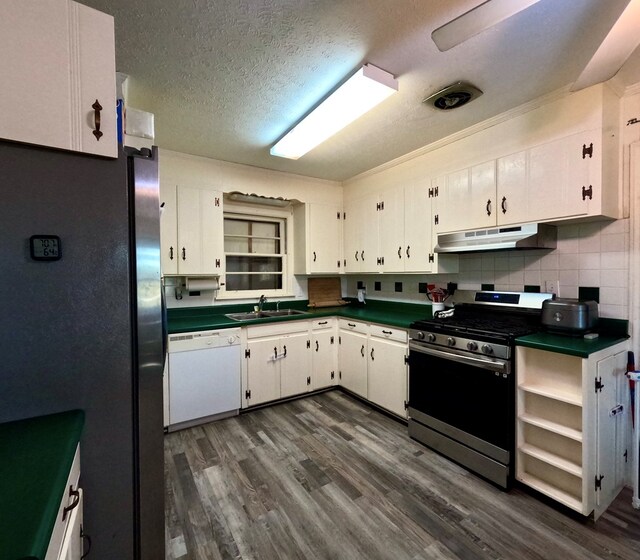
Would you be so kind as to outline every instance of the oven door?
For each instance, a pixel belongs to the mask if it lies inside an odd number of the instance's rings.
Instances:
[[[409,417],[439,432],[504,464],[508,465],[513,447],[514,429],[515,388],[510,361],[474,355],[460,350],[435,348],[411,340],[409,362]]]

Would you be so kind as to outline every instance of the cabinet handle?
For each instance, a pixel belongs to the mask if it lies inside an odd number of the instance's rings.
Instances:
[[[356,261],[360,260],[358,258],[358,251],[356,251],[355,254],[355,259]]]
[[[364,345],[362,345],[361,351],[361,355],[363,358],[365,354]]]
[[[491,200],[489,199],[486,204],[486,212],[489,217],[491,214]]]
[[[78,506],[80,499],[80,494],[78,490],[74,490],[72,485],[69,488],[69,497],[73,497],[73,501],[70,505],[63,508],[63,512],[62,521],[65,521],[67,514]]]
[[[372,362],[373,360],[374,362],[374,350],[372,347],[370,354]]]
[[[96,138],[98,142],[103,135],[104,134],[100,131],[101,121],[101,113],[100,113],[103,108],[100,104],[97,98],[92,107],[94,110],[94,127],[93,134]]]
[[[328,324],[328,321],[322,321],[317,324],[319,325],[324,325]]]
[[[350,327],[356,327],[356,324],[350,323],[348,323],[346,324]]]
[[[185,261],[186,259],[186,249],[184,246],[182,249],[182,260]]]
[[[365,250],[361,251],[361,259],[364,263],[364,251]]]
[[[407,246],[406,253],[407,258],[410,258],[410,246]]]
[[[172,246],[170,248],[170,256],[170,260],[173,260],[174,258],[174,250]]]
[[[318,340],[314,341],[316,342],[316,352],[320,351],[319,350],[319,342]]]
[[[392,331],[382,330],[382,333],[387,335],[391,335],[392,333]]]
[[[274,347],[274,359],[277,359],[278,358],[277,347]]]
[[[507,210],[506,201],[507,201],[506,197],[503,197],[501,203],[501,207],[503,214],[506,214]]]
[[[82,560],[86,558],[90,553],[92,546],[92,544],[91,537],[84,532],[84,529],[82,525],[80,527],[80,536],[83,540],[87,542],[88,546],[83,546],[83,550],[85,550],[85,551],[80,558],[80,560]]]
[[[283,347],[284,353],[283,351],[283,356],[286,357],[287,355],[287,348],[285,344]]]
[[[313,255],[313,262],[316,262],[316,253],[314,250]]]
[[[397,252],[399,260],[401,257],[401,255],[402,249],[400,245]]]

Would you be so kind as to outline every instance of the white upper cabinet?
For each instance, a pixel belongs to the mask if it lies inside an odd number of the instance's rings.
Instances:
[[[0,5],[0,74],[3,78],[2,94],[3,102],[0,108],[0,138],[33,144],[117,158],[117,143],[114,22],[113,17],[69,0],[3,0]]]
[[[377,210],[379,203],[377,193],[346,202],[344,208],[344,258],[346,262],[344,271],[348,273],[359,272],[378,272],[376,260],[378,253],[378,219]]]
[[[294,212],[294,234],[295,274],[324,274],[339,273],[343,270],[342,253],[342,214],[341,207],[337,205],[329,205],[309,203],[297,206]]]
[[[223,200],[221,192],[183,186],[165,185],[161,184],[160,193],[161,217],[160,227],[161,233],[161,254],[162,274],[167,275],[223,275],[225,270],[224,249]]]

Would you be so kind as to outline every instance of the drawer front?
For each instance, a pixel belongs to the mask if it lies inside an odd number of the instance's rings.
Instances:
[[[285,321],[278,323],[274,323],[266,325],[247,327],[247,338],[250,339],[295,333],[307,331],[309,327],[309,322],[305,320],[301,321]]]
[[[71,518],[73,510],[64,511],[64,508],[68,507],[75,503],[79,504],[80,497],[78,485],[80,473],[80,447],[78,446],[75,454],[74,459],[66,485],[65,490],[58,512],[46,556],[44,560],[57,560],[59,557],[64,538]],[[79,494],[70,495],[70,488]]]
[[[405,343],[408,341],[408,334],[406,330],[398,328],[378,325],[370,325],[370,332],[371,336],[392,340]]]
[[[368,324],[357,321],[346,319],[339,319],[339,328],[343,330],[351,331],[360,333],[364,334],[368,334],[369,330]]]
[[[317,319],[311,322],[312,328],[315,332],[315,330],[329,329],[335,327],[335,318],[329,317],[325,317],[327,318]]]

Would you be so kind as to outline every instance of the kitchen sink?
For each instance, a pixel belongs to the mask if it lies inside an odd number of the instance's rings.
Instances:
[[[281,310],[262,311],[262,315],[266,317],[277,317],[284,316],[301,315],[309,313],[301,310],[291,309],[283,309]]]
[[[232,313],[224,315],[228,318],[237,321],[245,321],[263,318],[277,317],[299,315],[306,314],[309,312],[293,309],[284,309],[280,310],[274,310],[257,312]]]

